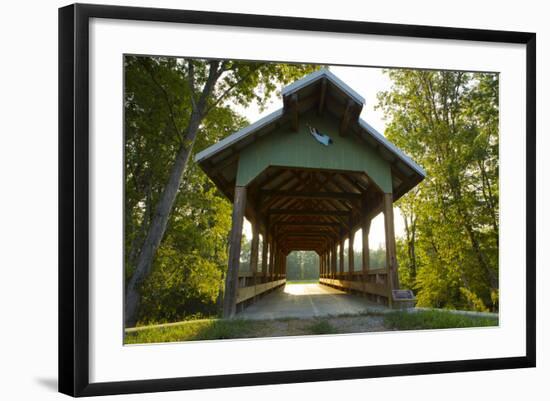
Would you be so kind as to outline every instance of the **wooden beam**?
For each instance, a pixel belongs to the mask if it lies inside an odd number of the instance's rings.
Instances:
[[[258,266],[259,246],[259,229],[257,221],[253,220],[251,223],[252,233],[251,249],[250,262],[250,270],[253,275],[254,284],[256,284],[256,275]]]
[[[391,167],[391,173],[396,176],[402,182],[406,184],[410,184],[414,178],[414,174],[411,176],[407,176],[402,172],[399,169],[394,163],[392,163],[390,169]]]
[[[357,182],[352,176],[351,178],[346,174],[339,174],[340,178],[341,176],[345,182],[350,186],[360,192],[364,192],[368,190],[368,188],[366,188],[359,184]]]
[[[335,276],[337,272],[337,243],[335,242],[333,242],[331,246],[331,271],[333,276]]]
[[[336,236],[330,232],[299,232],[301,231],[296,232],[288,231],[290,232],[285,232],[278,234],[276,238],[278,239],[283,238],[296,238],[300,239],[313,238],[328,238],[332,239]]]
[[[357,193],[331,192],[322,192],[300,191],[278,190],[261,190],[261,194],[267,196],[290,197],[299,198],[322,199],[333,199],[354,200],[360,200],[363,194]]]
[[[334,227],[313,226],[309,228],[300,226],[283,226],[277,234],[291,234],[300,233],[321,234],[325,234],[336,235],[336,232],[334,231]]]
[[[390,193],[384,193],[383,198],[384,224],[385,228],[386,254],[386,262],[387,264],[390,292],[389,298],[391,303],[391,290],[399,288],[399,282],[397,269],[396,246],[394,226],[393,203],[393,195]]]
[[[274,167],[267,169],[264,173],[257,177],[251,182],[250,186],[256,186],[260,188],[267,183],[271,183],[274,182],[287,172],[287,170],[282,168],[278,169]]]
[[[283,240],[282,245],[286,249],[292,250],[290,249],[298,250],[303,249],[307,247],[312,247],[316,249],[322,249],[326,243],[322,241],[314,241],[292,242],[288,242],[284,241]]]
[[[340,240],[339,249],[339,270],[340,274],[343,274],[344,270],[344,246],[345,242],[343,238]]]
[[[293,180],[297,180],[298,182],[292,185],[288,190],[295,190],[299,188],[303,183],[300,176],[291,171],[293,174],[286,180],[279,184],[276,188],[272,188],[272,190],[278,190],[292,182]],[[278,201],[281,199],[273,198],[263,203],[265,204],[262,205],[262,210],[265,210],[272,206],[275,206]],[[260,191],[260,195],[261,197],[261,193]]]
[[[274,269],[276,246],[275,238],[272,237],[274,236],[270,236],[269,253],[269,272],[268,274],[271,280],[273,280],[274,273]]]
[[[309,242],[289,243],[283,242],[283,246],[287,249],[294,249],[298,250],[308,248],[322,249],[323,248],[325,244],[324,242],[316,241],[317,242],[311,241],[307,241]]]
[[[350,99],[347,104],[344,111],[340,124],[339,131],[339,135],[343,137],[347,136],[348,132],[347,132],[351,124],[353,115],[354,103],[351,99]]]
[[[339,227],[343,224],[339,223],[333,222],[319,222],[297,221],[292,221],[290,222],[283,221],[274,223],[275,225],[288,226],[304,226],[309,227],[307,226],[318,227]]]
[[[350,276],[353,275],[354,269],[354,254],[353,245],[355,234],[355,232],[352,228],[349,232],[348,245],[348,273]]]
[[[321,85],[319,98],[318,111],[318,115],[322,115],[324,110],[326,94],[327,86],[327,81],[324,77],[321,81]]]
[[[274,209],[266,211],[268,215],[284,215],[311,216],[349,216],[351,212],[347,211],[324,210],[304,209]]]
[[[371,221],[367,216],[363,216],[362,225],[362,269],[363,273],[368,273],[370,268],[369,247],[369,236]]]
[[[213,165],[213,166],[210,170],[210,174],[214,175],[218,174],[224,170],[232,164],[238,162],[239,154],[240,153],[236,153],[232,154],[226,158],[221,160],[217,163]]]
[[[269,238],[270,220],[269,216],[266,217],[265,226],[265,230],[262,243],[262,271],[264,278],[267,277],[268,267],[268,250]]]
[[[236,311],[237,292],[241,245],[243,223],[244,213],[246,205],[246,187],[236,185],[234,193],[234,200],[232,218],[232,225],[229,243],[230,247],[229,251],[228,270],[226,277],[225,290],[223,309],[223,317],[230,317],[234,315]]]

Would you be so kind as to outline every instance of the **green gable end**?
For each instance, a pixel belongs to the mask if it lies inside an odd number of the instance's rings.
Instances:
[[[240,151],[236,185],[241,186],[246,186],[265,169],[271,166],[285,166],[292,167],[364,172],[371,178],[382,191],[388,193],[392,193],[392,181],[390,164],[386,161],[371,147],[364,142],[355,137],[339,137],[339,121],[329,115],[321,117],[314,112],[309,112],[300,116],[298,132],[293,132],[287,123],[272,132],[259,138],[254,142]],[[321,144],[309,133],[308,124],[316,128],[322,133],[330,136],[333,143],[327,146]]]

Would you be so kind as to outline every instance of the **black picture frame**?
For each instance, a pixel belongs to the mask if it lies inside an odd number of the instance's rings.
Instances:
[[[410,375],[534,367],[536,363],[535,310],[536,252],[535,148],[536,138],[536,34],[532,33],[349,21],[164,9],[79,4],[59,8],[59,295],[59,391],[72,396],[87,396],[257,385]],[[89,382],[89,220],[89,142],[88,121],[89,71],[89,22],[91,18],[150,21],[329,32],[525,44],[526,48],[526,204],[526,356],[516,357],[372,366],[286,371],[95,383]]]

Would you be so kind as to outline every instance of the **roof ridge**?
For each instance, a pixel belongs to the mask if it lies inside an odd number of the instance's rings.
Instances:
[[[314,82],[322,78],[326,78],[346,94],[359,104],[364,105],[366,100],[363,97],[327,68],[321,68],[284,87],[281,91],[281,95],[285,97],[296,92]]]

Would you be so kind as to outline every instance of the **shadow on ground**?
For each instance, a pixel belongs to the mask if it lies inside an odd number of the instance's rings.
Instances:
[[[58,382],[57,378],[35,378],[35,380],[38,384],[47,389],[51,391],[56,392],[58,391]]]

